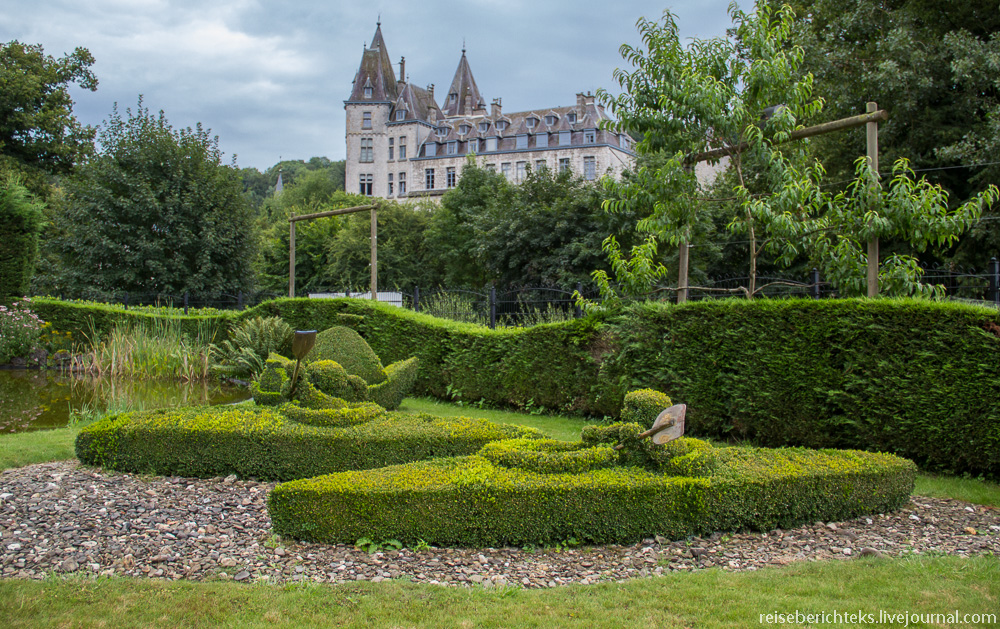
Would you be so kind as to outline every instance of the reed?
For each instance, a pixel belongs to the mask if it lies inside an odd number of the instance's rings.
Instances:
[[[184,381],[200,380],[209,377],[212,349],[218,329],[210,325],[201,326],[193,339],[183,332],[179,320],[167,318],[155,318],[145,322],[116,323],[102,339],[92,324],[87,335],[89,347],[82,355],[76,367],[98,376],[123,377],[138,379],[178,379]]]

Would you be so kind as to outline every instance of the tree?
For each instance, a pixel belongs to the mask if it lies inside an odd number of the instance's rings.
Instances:
[[[188,291],[203,293],[231,292],[250,289],[256,236],[248,204],[244,197],[237,169],[222,164],[218,140],[201,127],[174,130],[161,110],[158,117],[150,114],[140,101],[135,113],[128,109],[124,119],[116,108],[100,128],[98,154],[79,167],[76,175],[66,181],[66,208],[55,217],[62,233],[55,242],[62,259],[60,292],[87,289],[103,292],[126,291],[177,293]]]
[[[626,256],[614,238],[604,244],[618,283],[626,289],[643,293],[667,271],[658,258],[660,242],[679,248],[682,282],[686,282],[687,254],[704,191],[693,170],[693,155],[710,148],[727,148],[737,181],[733,191],[738,201],[738,212],[732,217],[730,228],[749,237],[750,295],[754,292],[758,255],[775,244],[768,236],[769,225],[782,211],[758,196],[760,187],[769,188],[786,176],[787,155],[802,152],[796,144],[777,148],[804,119],[818,115],[823,103],[812,95],[812,77],[800,69],[803,51],[788,44],[794,16],[788,6],[776,11],[759,1],[753,14],[744,13],[734,3],[729,10],[735,25],[730,37],[695,41],[683,47],[674,16],[666,11],[661,24],[640,18],[638,25],[644,48],[622,45],[622,55],[635,69],[631,71],[617,69],[613,75],[623,90],[617,97],[601,89],[597,94],[617,118],[610,127],[642,137],[635,149],[642,155],[662,154],[662,158],[640,167],[633,177],[606,184],[617,197],[604,203],[611,213],[639,207],[649,208],[649,216],[635,224],[644,241]],[[599,270],[594,276],[606,297],[613,299],[611,279]]]
[[[38,235],[43,218],[43,204],[36,200],[26,187],[22,185],[20,178],[11,173],[7,173],[0,180],[0,303],[28,295],[38,247]]]
[[[95,61],[86,48],[77,48],[74,52],[59,59],[44,54],[42,45],[25,45],[15,40],[0,46],[0,154],[8,166],[34,173],[67,173],[74,164],[91,151],[95,130],[80,124],[73,115],[73,102],[69,92],[70,85],[75,84],[95,92],[98,82],[90,67]]]
[[[826,100],[826,109],[835,119],[860,113],[866,101],[875,101],[891,115],[878,131],[881,162],[889,165],[902,158],[934,184],[941,184],[955,207],[1000,181],[1000,167],[995,156],[1000,152],[1000,8],[995,0],[970,0],[963,2],[939,2],[932,0],[791,0],[798,15],[793,41],[805,50],[804,66],[815,75],[815,92]],[[854,159],[865,151],[863,135],[839,135],[817,138],[813,146],[833,181],[850,181],[854,173]],[[990,222],[977,225],[959,244],[952,260],[964,265],[981,267],[1000,250],[1000,237]],[[937,250],[924,256],[925,262],[944,260],[950,252]]]

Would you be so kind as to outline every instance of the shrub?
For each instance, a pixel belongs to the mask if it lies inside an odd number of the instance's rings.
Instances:
[[[267,358],[272,353],[286,353],[290,350],[291,342],[294,332],[280,317],[261,317],[257,316],[240,322],[229,330],[229,338],[216,347],[212,357],[220,363],[216,371],[223,374],[256,377],[264,370]]]
[[[393,410],[398,408],[407,394],[411,391],[417,378],[419,367],[419,361],[417,357],[412,358],[390,364],[385,370],[387,378],[384,382],[368,387],[367,392],[369,399],[389,410]]]
[[[629,423],[634,422],[647,429],[652,427],[658,415],[664,410],[673,405],[670,397],[663,393],[652,389],[634,390],[625,395],[621,415],[621,421]]]
[[[588,447],[581,442],[567,442],[552,440],[531,440],[520,439],[494,442],[485,446],[478,454],[499,467],[522,469],[538,473],[550,474],[557,473],[577,473],[616,466],[619,461],[619,454],[610,447]]]
[[[536,430],[468,418],[439,418],[424,414],[376,413],[369,404],[352,413],[372,414],[372,421],[344,427],[313,426],[289,419],[276,408],[239,405],[168,409],[126,413],[97,422],[81,430],[76,441],[76,454],[82,463],[126,472],[201,477],[212,477],[233,474],[246,478],[285,480],[311,477],[339,471],[376,468],[434,457],[458,456],[473,453],[492,440],[541,436]]]
[[[523,467],[504,467],[481,455],[432,460],[359,472],[347,472],[283,483],[269,494],[268,506],[275,532],[294,538],[329,543],[351,543],[360,537],[463,546],[496,546],[554,542],[572,538],[588,543],[629,543],[658,534],[674,539],[715,531],[783,529],[818,520],[839,520],[896,509],[905,504],[914,485],[915,465],[895,456],[851,451],[761,450],[750,448],[719,449],[719,471],[707,477],[669,476],[640,468],[614,467],[571,473],[537,473]],[[492,457],[505,450],[506,444],[490,444],[486,449]]]
[[[346,427],[361,424],[386,415],[386,409],[374,403],[363,403],[356,406],[337,408],[314,409],[301,407],[293,404],[284,405],[279,409],[282,414],[290,420],[307,425],[333,427]]]
[[[13,302],[10,307],[0,305],[0,364],[6,364],[13,359],[26,356],[32,352],[39,343],[42,323],[38,316],[29,309],[26,304],[30,303],[30,299],[26,299],[21,302]]]
[[[38,234],[44,219],[42,202],[37,201],[16,175],[8,172],[0,172],[0,304],[7,304],[28,295],[38,247]]]
[[[362,401],[367,399],[367,387],[363,381],[355,375],[353,381],[341,365],[331,360],[321,360],[313,362],[308,365],[308,380],[320,391],[330,396],[340,398],[348,402]]]
[[[340,326],[334,326],[317,334],[315,346],[306,359],[310,362],[329,360],[339,363],[349,374],[361,377],[367,384],[372,385],[383,382],[387,377],[378,356],[359,334],[351,328]]]

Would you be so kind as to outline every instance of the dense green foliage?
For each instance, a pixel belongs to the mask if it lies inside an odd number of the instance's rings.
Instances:
[[[0,304],[28,296],[38,248],[38,236],[43,218],[42,206],[14,174],[0,172]]]
[[[308,425],[285,416],[278,410],[250,405],[221,407],[196,407],[125,413],[101,421],[81,430],[76,442],[76,454],[82,463],[130,472],[201,477],[225,476],[232,473],[245,478],[289,480],[348,470],[376,468],[434,457],[457,456],[475,452],[490,440],[536,436],[537,431],[467,418],[437,418],[426,414],[372,413],[364,406],[357,413],[368,414],[370,421],[341,428]]]
[[[650,303],[634,307],[606,329],[615,342],[604,363],[605,374],[628,388],[641,385],[665,390],[688,405],[687,428],[689,434],[752,439],[757,444],[772,446],[844,447],[898,453],[931,468],[1000,475],[1000,416],[993,393],[1000,390],[1000,363],[995,359],[1000,343],[996,312],[967,306],[916,301],[771,301],[754,304],[736,300],[724,302],[699,302],[679,308]]]
[[[52,244],[63,262],[58,277],[46,278],[48,290],[73,292],[88,290],[106,293],[121,291],[180,293],[186,291],[198,293],[234,292],[250,287],[255,241],[252,218],[235,169],[223,165],[217,140],[201,127],[174,130],[163,115],[153,116],[140,102],[136,112],[128,110],[124,119],[116,109],[102,127],[98,140],[102,149],[66,182],[66,206],[55,216],[59,233]]]
[[[37,173],[66,173],[79,160],[91,151],[94,129],[79,124],[74,115],[70,88],[74,83],[87,90],[96,91],[98,80],[90,69],[95,60],[85,48],[79,48],[59,59],[45,54],[41,45],[26,45],[15,40],[0,46],[0,169],[24,170],[33,175],[31,189],[41,193],[47,186]]]
[[[628,392],[624,397],[621,416],[623,422],[634,422],[648,429],[652,427],[658,415],[673,404],[670,397],[660,391],[652,389],[642,389]]]
[[[589,318],[516,330],[495,330],[451,322],[364,300],[280,300],[263,304],[237,316],[281,316],[295,328],[324,328],[349,322],[386,362],[417,356],[421,365],[414,392],[508,407],[543,407],[600,416],[619,414],[626,390],[649,387],[670,392],[672,400],[688,404],[687,432],[694,435],[753,438],[762,445],[799,445],[893,451],[928,467],[995,476],[1000,472],[1000,417],[993,401],[1000,393],[1000,367],[995,358],[1000,339],[993,332],[1000,323],[995,311],[957,304],[907,300],[772,301],[768,302],[716,301],[676,306],[649,304],[636,306],[614,318]],[[77,329],[86,313],[98,315],[101,326],[120,317],[149,317],[139,313],[36,299],[36,311],[57,328]],[[198,319],[190,316],[182,321],[196,332]],[[344,313],[365,316],[350,320]]]
[[[280,317],[256,317],[246,319],[235,325],[229,330],[227,339],[223,340],[214,348],[213,357],[217,362],[216,372],[221,374],[257,377],[263,371],[267,358],[272,352],[284,354],[290,350],[293,331]]]
[[[362,537],[463,546],[498,546],[515,544],[557,542],[572,538],[585,543],[630,542],[655,535],[677,538],[714,531],[783,529],[818,520],[839,520],[896,509],[906,503],[914,484],[915,467],[910,461],[889,455],[849,451],[767,450],[751,448],[725,448],[714,451],[720,463],[712,475],[699,477],[672,476],[634,467],[603,467],[611,448],[591,448],[593,461],[579,460],[588,449],[574,450],[569,443],[524,444],[525,457],[503,456],[520,443],[500,442],[486,446],[487,455],[440,459],[359,472],[348,472],[283,483],[269,494],[268,507],[275,530],[282,535],[315,541],[349,543]],[[547,450],[554,462],[531,456]],[[560,467],[576,471],[536,472]]]
[[[355,330],[344,326],[334,326],[317,333],[314,349],[305,358],[306,362],[311,363],[318,361],[333,361],[341,365],[348,374],[359,376],[371,385],[385,381],[386,375],[378,356]]]

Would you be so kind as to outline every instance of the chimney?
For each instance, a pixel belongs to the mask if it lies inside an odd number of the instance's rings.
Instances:
[[[582,93],[577,93],[576,95],[576,99],[577,107],[580,108],[584,107],[585,103],[585,95]]]
[[[593,105],[595,101],[595,97],[589,90],[583,97],[583,105],[588,106]]]
[[[405,57],[401,57],[400,66],[400,73],[399,82],[405,82],[406,78],[405,69]]]
[[[497,98],[492,101],[491,113],[491,117],[495,119],[500,117],[502,115],[501,110],[501,98]]]
[[[428,84],[427,90],[432,99],[434,96],[434,85],[433,83],[429,85]]]

